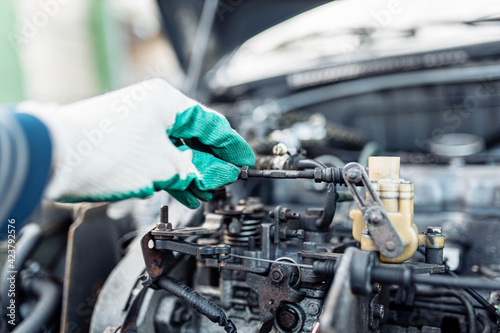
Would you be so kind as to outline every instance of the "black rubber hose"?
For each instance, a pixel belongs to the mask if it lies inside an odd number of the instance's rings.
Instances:
[[[500,312],[491,304],[472,288],[464,288],[464,290],[468,293],[477,301],[489,312],[495,316],[495,317],[500,318]],[[453,272],[452,272],[446,264],[445,268],[446,272],[450,275],[456,278],[460,277]]]
[[[460,300],[463,304],[465,306],[469,324],[468,327],[468,331],[471,333],[477,333],[477,325],[475,313],[473,306],[466,296],[459,292],[454,290],[442,289],[437,290],[417,290],[417,295],[432,297],[454,297]]]
[[[31,255],[41,238],[42,234],[41,228],[35,224],[26,224],[21,230],[17,236],[16,243],[14,247],[14,257],[9,257],[9,253],[2,270],[0,283],[1,311],[3,319],[10,320],[7,316],[6,310],[9,306],[12,299],[17,306],[19,303],[17,299],[18,291],[10,293],[9,290],[13,286],[16,290],[19,286],[19,275],[26,261]],[[15,321],[16,325],[19,321],[19,315],[15,315]],[[13,328],[12,325],[7,325],[9,331]],[[13,258],[15,260],[8,261]]]
[[[37,302],[29,314],[11,333],[33,333],[42,332],[43,327],[51,321],[58,312],[60,308],[61,296],[61,289],[56,283],[47,278],[33,278],[24,283],[23,284],[23,289],[28,293],[33,295],[37,298]]]
[[[204,297],[192,289],[173,278],[166,276],[162,276],[155,282],[158,286],[184,301],[200,313],[205,316],[213,322],[217,323],[221,326],[224,327],[227,333],[237,333],[236,327],[232,321],[227,318],[223,310],[217,305]]]

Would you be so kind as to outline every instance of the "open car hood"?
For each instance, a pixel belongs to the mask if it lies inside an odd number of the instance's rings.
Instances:
[[[220,0],[217,9],[213,22],[213,27],[204,61],[203,72],[215,64],[221,57],[255,35],[285,20],[329,1],[323,0],[253,0],[249,1],[237,0]],[[164,24],[165,31],[171,41],[180,64],[185,71],[187,68],[197,28],[205,2],[204,0],[158,0],[160,10]]]

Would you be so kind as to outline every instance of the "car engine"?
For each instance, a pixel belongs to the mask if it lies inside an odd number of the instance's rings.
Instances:
[[[257,197],[248,197],[233,203],[229,188],[221,188],[203,212],[203,221],[199,226],[174,228],[170,222],[168,206],[162,206],[159,221],[140,241],[146,267],[120,326],[107,328],[109,332],[147,332],[154,328],[158,332],[350,332],[471,332],[492,330],[499,312],[487,299],[495,295],[483,295],[484,291],[497,290],[500,283],[490,276],[474,276],[457,278],[447,262],[465,264],[459,245],[451,244],[450,258],[445,255],[448,227],[429,218],[421,233],[414,221],[414,183],[400,177],[400,159],[396,157],[371,157],[367,168],[356,162],[349,163],[343,167],[330,167],[318,161],[287,153],[283,143],[273,147],[277,155],[261,157],[254,169],[242,168],[239,182],[267,179],[295,182],[305,180],[314,184],[326,184],[323,207],[309,207],[302,214],[284,205],[267,206]],[[343,204],[351,207],[348,215],[352,222],[352,235],[331,225]],[[106,319],[94,313],[93,324]],[[96,308],[98,314],[107,304],[98,302]],[[495,264],[491,262],[489,267],[493,272]],[[105,287],[100,297],[107,292]]]
[[[388,17],[389,8],[376,7],[367,25],[351,13],[362,15],[361,0],[328,3],[292,1],[277,22],[253,29],[263,32],[234,49],[232,35],[210,39],[212,48],[228,54],[204,54],[208,65],[193,91],[206,103],[225,115],[236,130],[250,143],[258,159],[253,168],[242,167],[237,181],[214,192],[214,199],[195,211],[188,210],[161,192],[148,199],[109,204],[86,204],[75,206],[47,204],[39,218],[28,226],[18,243],[17,280],[23,288],[19,296],[24,321],[38,320],[40,332],[145,332],[342,333],[446,333],[499,332],[500,319],[500,176],[500,46],[497,15],[491,14],[500,9],[494,1],[481,0],[479,5],[462,2],[451,20],[441,18],[455,3],[447,1],[435,10],[412,1],[401,1],[402,13]],[[205,30],[224,31],[224,22],[252,23],[272,1],[221,1],[213,16],[227,15]],[[186,11],[190,1],[158,1],[166,19]],[[381,24],[380,17],[393,19],[395,23]],[[193,0],[199,10],[210,10]]]

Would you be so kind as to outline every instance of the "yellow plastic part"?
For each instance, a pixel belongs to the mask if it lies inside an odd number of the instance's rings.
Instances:
[[[401,238],[403,240],[404,248],[403,253],[397,257],[392,259],[380,256],[381,262],[395,263],[399,263],[410,259],[416,252],[419,244],[418,229],[414,223],[414,187],[412,183],[399,178],[400,165],[400,161],[399,157],[369,157],[369,175],[373,187],[381,199],[382,203]],[[377,248],[372,239],[363,234],[363,228],[367,228],[360,209],[354,209],[350,211],[349,216],[353,221],[352,233],[355,240],[361,243],[361,249],[369,251],[377,251]]]

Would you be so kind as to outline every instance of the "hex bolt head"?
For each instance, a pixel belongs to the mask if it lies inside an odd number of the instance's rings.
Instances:
[[[305,251],[310,252],[317,252],[317,244],[314,242],[304,242],[302,245],[302,249]]]
[[[427,233],[430,234],[442,234],[442,227],[434,226],[428,226],[427,229]]]
[[[316,303],[309,303],[308,307],[307,305],[307,310],[309,314],[309,315],[314,316],[318,315],[320,311],[320,308],[318,304]]]
[[[156,225],[156,229],[160,231],[163,231],[167,229],[167,225],[166,224],[162,222],[158,222]]]
[[[282,269],[280,268],[273,268],[271,272],[271,280],[276,283],[280,283],[282,282],[284,278],[284,274]]]

